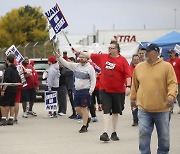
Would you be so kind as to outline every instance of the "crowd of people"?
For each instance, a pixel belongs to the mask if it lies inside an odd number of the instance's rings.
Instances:
[[[124,108],[125,100],[125,96],[130,96],[131,107],[133,120],[132,126],[139,126],[139,149],[142,154],[151,154],[150,145],[152,132],[155,124],[158,138],[158,146],[157,153],[159,154],[164,153],[169,154],[170,142],[169,126],[171,114],[173,113],[173,106],[176,101],[176,97],[180,108],[180,97],[179,93],[180,87],[180,61],[175,50],[172,49],[168,51],[169,59],[167,62],[160,58],[160,50],[157,44],[151,44],[144,48],[140,48],[136,54],[132,55],[132,60],[130,64],[128,64],[127,59],[120,54],[120,46],[116,41],[112,40],[108,48],[109,52],[106,54],[96,54],[85,51],[80,51],[72,50],[76,58],[70,57],[68,59],[67,52],[63,52],[63,57],[60,53],[55,51],[53,56],[48,57],[48,63],[50,66],[48,70],[47,81],[47,91],[57,91],[58,107],[58,111],[49,112],[49,117],[53,118],[66,115],[67,105],[66,95],[68,95],[72,109],[72,115],[68,118],[75,119],[82,118],[82,126],[79,131],[79,133],[87,133],[90,121],[96,122],[98,121],[95,110],[96,101],[98,104],[98,110],[103,112],[103,130],[99,140],[106,142],[110,140],[114,141],[118,141],[119,139],[117,132],[118,115],[122,115]],[[33,110],[33,105],[36,98],[36,90],[38,90],[38,77],[37,73],[29,62],[28,58],[26,56],[22,64],[27,84],[27,86],[10,86],[4,85],[2,88],[0,102],[2,118],[1,117],[0,125],[13,125],[13,123],[17,123],[18,106],[19,102],[22,102],[23,110],[23,117],[27,118],[29,114],[34,116],[38,116]],[[4,75],[4,83],[18,83],[20,80],[15,64],[13,55],[9,55],[6,60],[7,66]],[[108,131],[110,119],[112,117],[112,132],[109,138]],[[25,110],[29,101],[29,111]],[[180,109],[178,113],[180,115]]]

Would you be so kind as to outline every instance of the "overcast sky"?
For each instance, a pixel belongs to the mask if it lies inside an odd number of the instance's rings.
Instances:
[[[113,29],[113,23],[115,29],[143,29],[145,24],[146,29],[175,28],[175,13],[174,9],[176,9],[176,28],[180,28],[180,0],[0,0],[0,16],[4,15],[12,9],[27,5],[34,6],[40,6],[44,12],[54,5],[57,1],[69,25],[67,29],[71,34],[93,34],[93,26],[94,24],[97,30],[108,30]]]

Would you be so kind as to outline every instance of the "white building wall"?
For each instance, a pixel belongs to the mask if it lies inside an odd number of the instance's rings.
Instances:
[[[121,43],[133,42],[135,39],[138,42],[147,42],[152,41],[164,35],[173,31],[175,30],[173,29],[159,29],[157,30],[109,30],[111,31],[105,30],[98,30],[97,33],[97,42],[100,44],[107,44],[109,43],[111,39],[117,38],[118,42]],[[180,32],[180,29],[176,29],[175,31]]]

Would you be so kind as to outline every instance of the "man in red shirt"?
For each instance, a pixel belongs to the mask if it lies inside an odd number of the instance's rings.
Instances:
[[[166,61],[172,64],[171,65],[173,66],[177,79],[178,83],[178,92],[177,99],[179,107],[180,107],[180,60],[177,56],[176,58],[176,51],[172,49],[171,48],[168,52],[169,57],[170,59]],[[180,109],[178,113],[179,115],[180,113]],[[173,112],[172,110],[171,112]]]
[[[34,78],[35,71],[33,67],[29,64],[29,60],[28,57],[24,57],[24,61],[22,62],[24,74],[25,78],[26,78],[27,86],[23,87],[21,93],[21,100],[23,108],[23,117],[25,118],[29,117],[27,115],[27,112],[29,113],[28,114],[35,116],[37,116],[37,114],[36,113],[32,111],[32,108],[36,99],[36,87],[37,89],[36,84],[37,82],[35,76]],[[29,102],[29,111],[26,110],[27,102]]]
[[[92,61],[98,65],[101,69],[101,78],[100,82],[102,89],[100,92],[101,102],[102,100],[103,115],[103,119],[104,133],[100,136],[100,140],[103,141],[110,141],[109,137],[107,133],[109,122],[110,116],[112,112],[112,121],[113,129],[112,127],[113,132],[111,135],[111,140],[116,141],[120,140],[119,139],[116,132],[117,125],[118,119],[118,114],[122,115],[122,111],[124,110],[125,94],[129,95],[130,91],[130,80],[131,82],[130,74],[129,65],[127,61],[124,57],[120,55],[120,49],[119,44],[115,41],[111,41],[111,42],[108,49],[109,49],[109,53],[107,54],[93,54],[85,52],[80,52],[74,51],[77,53],[75,54],[80,54],[92,59]]]

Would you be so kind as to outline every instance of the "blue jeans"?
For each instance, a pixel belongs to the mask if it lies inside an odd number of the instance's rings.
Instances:
[[[158,147],[157,154],[169,154],[170,142],[169,131],[169,127],[170,113],[168,112],[147,112],[143,110],[138,110],[139,126],[139,149],[141,154],[151,154],[150,145],[152,132],[155,124],[157,132],[158,138]]]

